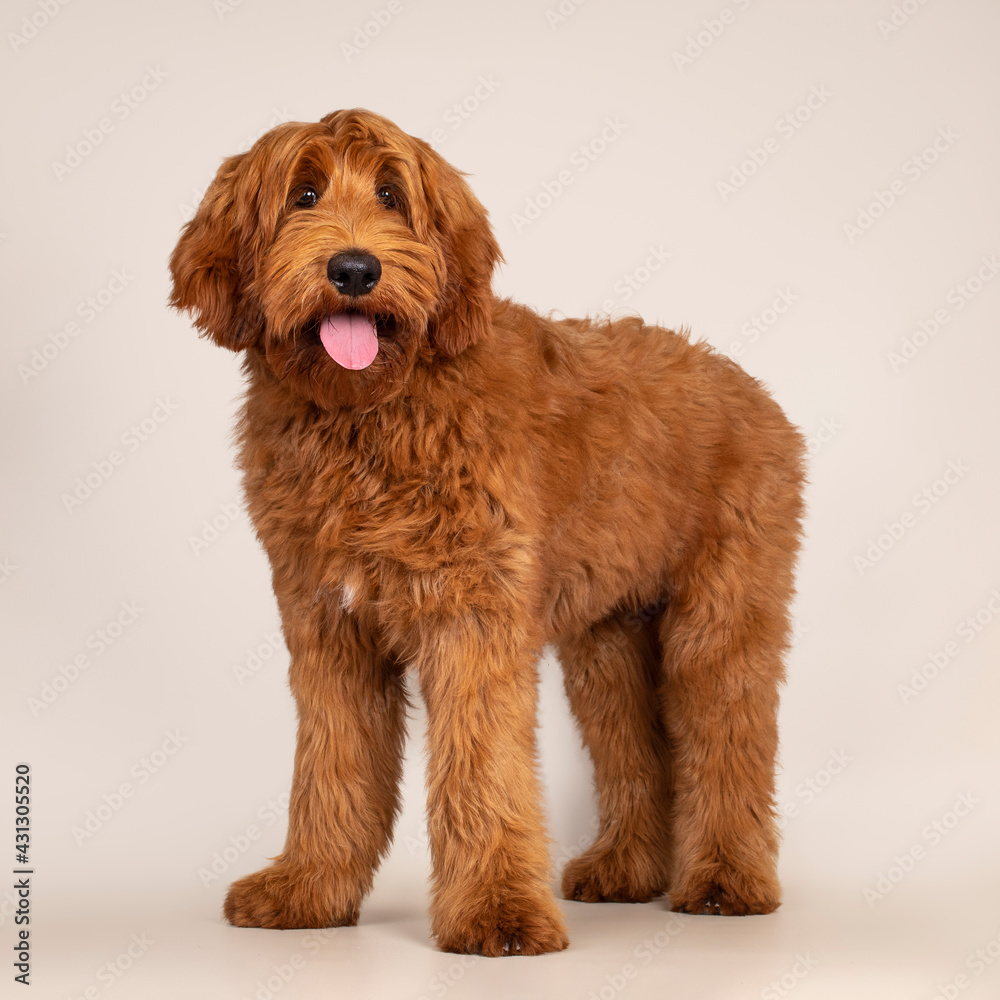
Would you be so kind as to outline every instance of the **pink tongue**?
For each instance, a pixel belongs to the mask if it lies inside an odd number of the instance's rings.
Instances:
[[[358,313],[336,313],[328,316],[322,321],[320,329],[320,339],[328,354],[343,367],[354,370],[366,368],[374,359],[378,351],[378,341],[373,323],[366,317]]]

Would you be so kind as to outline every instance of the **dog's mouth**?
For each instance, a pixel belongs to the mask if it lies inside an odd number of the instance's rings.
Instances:
[[[345,311],[330,314],[319,320],[315,326],[318,339],[329,356],[341,367],[351,370],[360,370],[368,367],[378,354],[380,337],[392,336],[397,328],[394,316],[383,314],[372,316],[356,311]]]

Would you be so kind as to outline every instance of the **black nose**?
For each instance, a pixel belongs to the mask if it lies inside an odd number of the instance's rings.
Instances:
[[[370,293],[380,279],[382,271],[380,262],[374,255],[357,250],[348,250],[336,254],[328,262],[327,271],[329,280],[343,294],[354,297],[361,296]]]

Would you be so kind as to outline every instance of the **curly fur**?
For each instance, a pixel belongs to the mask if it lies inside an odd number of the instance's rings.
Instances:
[[[638,321],[551,320],[491,293],[491,274],[501,257],[485,212],[461,176],[426,144],[370,112],[356,110],[274,128],[246,152],[225,161],[174,251],[172,306],[190,311],[197,327],[220,345],[243,353],[248,392],[239,422],[239,450],[248,510],[270,562],[288,650],[299,728],[286,847],[271,866],[232,885],[224,912],[237,925],[285,928],[355,924],[397,816],[405,722],[404,670],[416,676],[428,710],[428,824],[433,863],[432,929],[440,949],[494,955],[544,953],[567,946],[564,922],[551,890],[535,745],[536,660],[546,642],[558,648],[569,699],[594,764],[601,823],[595,844],[563,871],[563,895],[574,900],[644,901],[668,892],[672,908],[692,913],[765,914],[779,905],[773,794],[777,707],[800,527],[803,446],[800,436],[757,382],[706,345]],[[347,309],[363,312],[378,326],[378,355],[363,371],[342,369],[323,348],[317,332],[321,317]],[[330,257],[358,247],[381,261],[382,277],[368,295],[348,299],[326,276]],[[296,194],[308,186],[319,198],[301,206]]]

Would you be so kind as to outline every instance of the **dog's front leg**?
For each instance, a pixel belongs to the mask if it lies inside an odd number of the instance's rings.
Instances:
[[[299,725],[285,849],[270,867],[233,883],[226,900],[225,915],[234,925],[276,928],[307,928],[356,924],[361,901],[371,888],[374,872],[388,847],[397,809],[404,737],[406,703],[399,665],[380,658],[369,637],[352,616],[335,608],[331,614],[318,605],[306,613],[284,615],[286,641],[291,652],[290,685],[297,702]]]
[[[550,863],[541,809],[535,750],[536,654],[516,642],[501,628],[489,628],[473,614],[468,622],[436,630],[416,663],[428,712],[428,825],[433,863],[432,929],[441,950],[492,956],[538,954],[560,950],[568,945],[564,923],[548,883]]]

